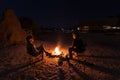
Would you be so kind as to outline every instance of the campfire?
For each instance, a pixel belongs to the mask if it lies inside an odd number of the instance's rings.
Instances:
[[[56,47],[54,51],[53,50],[52,55],[59,55],[63,53],[59,50],[59,47]]]
[[[56,47],[52,53],[53,56],[57,56],[62,55],[64,57],[68,54],[62,51],[61,52],[59,47]]]

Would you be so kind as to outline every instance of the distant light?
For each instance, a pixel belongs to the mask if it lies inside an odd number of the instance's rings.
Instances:
[[[89,29],[89,26],[84,26],[83,28],[87,30]]]
[[[109,26],[103,26],[104,29],[111,29],[113,27]]]
[[[88,32],[89,30],[89,26],[83,26],[83,30],[84,32]]]
[[[74,30],[75,29],[70,30],[73,32]]]
[[[117,29],[120,29],[120,27],[117,27]]]
[[[80,27],[78,27],[77,30],[80,30]]]
[[[61,28],[62,31],[64,31],[64,28]]]
[[[111,28],[116,29],[118,27],[113,27]]]

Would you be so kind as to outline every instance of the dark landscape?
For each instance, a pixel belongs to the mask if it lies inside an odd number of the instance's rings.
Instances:
[[[120,9],[119,0],[90,0],[0,0],[0,80],[120,80]],[[73,41],[72,33],[77,31],[79,36],[83,41],[84,47],[85,45],[84,51],[80,53],[78,52],[73,52],[72,54],[73,58],[71,58],[69,50],[72,45]],[[44,51],[42,60],[42,53],[34,57],[29,54],[33,52],[37,53]],[[45,50],[40,51],[37,47],[41,48],[40,45],[44,45],[43,46]],[[34,45],[34,38],[35,42],[36,48]],[[80,50],[81,48],[77,49]]]
[[[60,69],[58,67],[58,60],[57,56],[56,58],[47,57],[44,53],[44,60],[36,59],[31,63],[30,62],[29,58],[30,56],[26,53],[26,49],[25,44],[14,45],[12,46],[1,48],[0,49],[1,54],[0,55],[0,79],[3,80],[34,80],[34,78],[37,78],[39,80],[114,80],[120,80],[120,42],[119,44],[120,38],[120,34],[114,35],[110,35],[102,33],[82,33],[80,34],[82,38],[87,44],[86,51],[79,56],[74,56],[74,58],[72,59],[70,59],[70,63],[69,63],[66,61],[65,60],[62,66],[64,68]],[[60,50],[64,52],[62,53],[67,53],[68,48],[71,46],[72,39],[71,38],[71,34],[65,33],[50,33],[48,34],[42,34],[36,42],[39,46],[40,42],[44,42],[44,46],[47,51],[52,52],[56,46],[60,46]],[[32,65],[35,64],[35,66]]]

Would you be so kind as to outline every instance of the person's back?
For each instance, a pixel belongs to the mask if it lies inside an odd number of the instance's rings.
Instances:
[[[75,40],[74,38],[73,45],[76,49],[76,52],[80,52],[81,53],[85,50],[85,46],[82,39],[80,38],[76,38]]]

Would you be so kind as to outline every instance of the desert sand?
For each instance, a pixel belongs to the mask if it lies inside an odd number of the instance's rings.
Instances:
[[[44,58],[45,59],[41,60],[41,57],[36,57],[32,62],[31,59],[32,57],[26,53],[26,44],[22,44],[9,46],[0,47],[0,80],[120,80],[120,34],[114,34],[94,33],[83,33],[81,34],[80,35],[83,40],[84,40],[87,45],[86,47],[86,51],[79,56],[73,55],[75,57],[72,59],[70,59],[70,63],[69,63],[66,61],[63,62],[62,68],[58,68],[58,57],[47,57],[44,53]],[[45,34],[40,34],[40,36],[38,37],[36,37],[36,44],[38,47],[41,43],[42,42],[43,43],[46,50],[51,53],[54,51],[55,47],[58,47],[59,45],[59,50],[65,54],[68,54],[68,48],[71,46],[72,40],[71,34],[65,33],[49,33]]]

